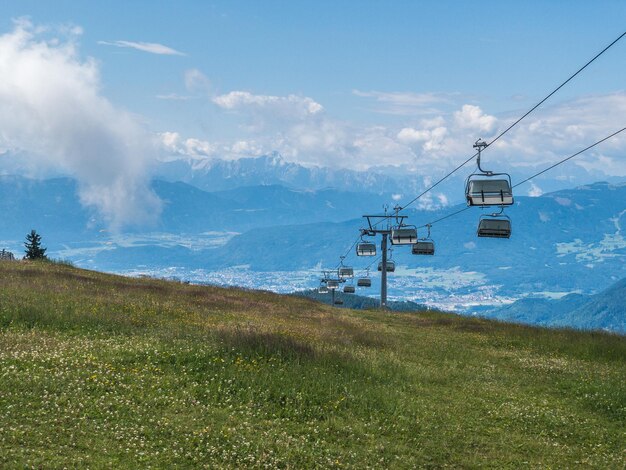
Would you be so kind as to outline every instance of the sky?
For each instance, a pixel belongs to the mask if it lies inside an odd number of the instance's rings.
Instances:
[[[243,158],[278,151],[287,160],[303,164],[355,169],[404,165],[433,178],[471,156],[474,140],[492,138],[626,30],[626,2],[620,1],[320,1],[109,1],[105,2],[49,1],[0,2],[0,151],[7,158],[27,158],[33,168],[57,168],[79,179],[83,203],[97,206],[108,219],[133,219],[158,212],[159,202],[148,189],[150,169],[160,160],[170,158]],[[626,38],[622,40],[492,148],[484,159],[501,168],[540,168],[582,148],[624,126],[626,119]],[[620,135],[575,163],[581,169],[610,176],[626,176],[626,137]]]

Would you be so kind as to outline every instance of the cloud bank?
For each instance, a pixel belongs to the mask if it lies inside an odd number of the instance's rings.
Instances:
[[[95,208],[113,229],[126,225],[148,223],[160,213],[160,202],[149,186],[149,170],[155,148],[152,137],[141,128],[131,114],[115,107],[99,93],[100,81],[98,67],[93,59],[82,60],[78,55],[76,41],[80,30],[46,31],[25,20],[18,20],[12,32],[0,36],[0,147],[30,156],[31,164],[53,167],[68,172],[78,180],[80,198],[83,204]]]
[[[224,112],[236,115],[240,120],[240,134],[234,142],[211,142],[195,138],[188,143],[179,135],[175,152],[183,156],[189,146],[189,155],[200,156],[199,148],[206,149],[206,156],[228,158],[251,156],[278,151],[288,160],[307,165],[320,165],[363,170],[378,166],[405,166],[423,175],[437,175],[449,170],[474,153],[472,145],[479,137],[489,141],[517,119],[524,110],[498,115],[489,114],[476,104],[453,104],[452,96],[458,101],[458,95],[435,93],[366,92],[352,91],[353,95],[388,107],[387,112],[399,115],[406,124],[364,125],[332,118],[321,103],[310,97],[296,95],[276,96],[255,94],[248,91],[233,91],[210,98],[214,105]],[[626,92],[621,91],[604,95],[583,97],[543,107],[524,120],[485,153],[486,167],[496,170],[535,168],[556,162],[618,129],[626,113]],[[619,136],[570,163],[588,172],[594,171],[613,176],[626,176],[626,136]],[[432,112],[436,104],[445,104],[448,109]]]

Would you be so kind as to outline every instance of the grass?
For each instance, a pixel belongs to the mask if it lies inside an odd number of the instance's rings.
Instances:
[[[202,467],[215,468],[272,467],[289,468],[334,467],[364,468],[467,467],[517,468],[522,467],[569,467],[626,468],[626,338],[613,335],[533,328],[430,312],[409,314],[338,310],[304,299],[267,293],[186,285],[174,282],[123,278],[50,263],[0,262],[0,467],[7,468],[141,468]]]

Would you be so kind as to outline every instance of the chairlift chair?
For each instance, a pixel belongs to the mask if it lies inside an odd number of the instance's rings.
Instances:
[[[389,256],[386,261],[386,272],[394,272],[395,270],[395,263],[392,259],[393,255],[393,251],[390,247],[389,250]],[[381,260],[378,264],[378,271],[382,271],[382,267],[383,265]]]
[[[355,292],[355,287],[352,285],[347,285],[343,287],[343,292],[347,294],[354,294]]]
[[[413,226],[403,225],[399,225],[395,227],[392,227],[390,240],[392,245],[406,245],[413,244],[417,242],[417,229]]]
[[[371,287],[371,279],[369,278],[359,278],[357,281],[357,287]]]
[[[361,242],[357,244],[356,248],[356,252],[357,256],[375,256],[376,254],[376,245],[375,243],[367,242]]]
[[[511,221],[509,217],[498,213],[494,214],[480,216],[477,232],[477,237],[502,238],[510,238],[511,234]]]
[[[339,299],[336,299],[334,302],[334,304],[338,305],[342,305],[344,304],[343,300]]]
[[[340,259],[340,263],[338,268],[337,273],[339,280],[341,280],[350,279],[354,277],[354,273],[353,268],[349,266],[346,266],[342,263],[346,256],[341,256]]]
[[[434,255],[435,251],[434,242],[432,241],[419,241],[412,245],[412,254],[417,255]]]
[[[331,290],[335,290],[339,288],[339,281],[337,280],[332,280],[328,279],[326,285],[327,283],[327,289]]]
[[[344,266],[338,268],[338,277],[341,279],[350,279],[354,277],[354,271],[352,267],[348,267]]]
[[[467,202],[468,206],[508,206],[514,203],[511,180],[510,174],[504,173],[495,173],[491,171],[485,170],[481,167],[481,151],[489,145],[479,138],[475,143],[473,147],[478,149],[477,162],[478,172],[468,176],[465,189]]]
[[[387,272],[394,272],[395,270],[395,262],[390,260],[388,260],[386,264],[387,264],[386,269]],[[382,271],[382,261],[378,263],[378,271]]]
[[[434,242],[430,237],[430,224],[427,225],[428,231],[427,237],[420,239],[416,243],[412,245],[412,254],[417,255],[434,255],[435,251],[435,247]]]
[[[329,291],[327,287],[325,286],[320,286],[318,289],[318,293],[323,294],[327,294]]]
[[[473,174],[469,176],[466,185],[466,197],[468,206],[491,206],[495,205],[506,206],[511,206],[514,202],[511,184],[511,179],[508,174],[494,173],[487,173]],[[506,178],[495,179],[494,177],[502,175],[506,176]]]

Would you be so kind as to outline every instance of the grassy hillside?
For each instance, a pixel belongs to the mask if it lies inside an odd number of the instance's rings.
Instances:
[[[611,335],[537,329],[435,313],[409,314],[338,310],[304,299],[267,293],[184,285],[168,282],[124,278],[49,264],[0,263],[0,467],[170,468],[175,467],[379,467],[406,468],[418,466],[569,467],[579,464],[601,468],[626,467],[626,338]]]

